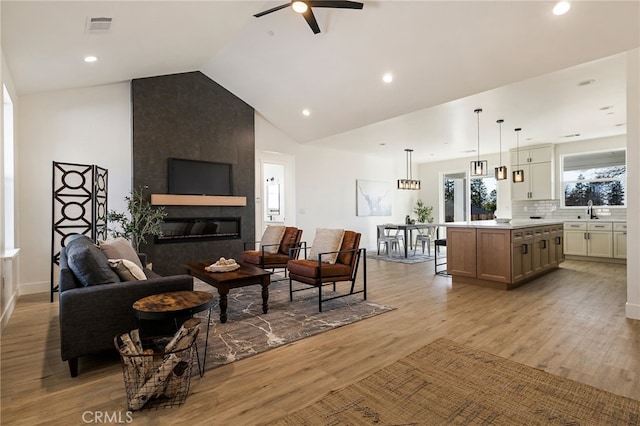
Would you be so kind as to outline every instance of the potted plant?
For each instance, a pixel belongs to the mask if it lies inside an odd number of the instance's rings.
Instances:
[[[108,228],[113,237],[122,237],[128,239],[131,243],[134,249],[139,252],[140,243],[147,243],[146,236],[158,236],[162,235],[162,224],[164,219],[167,215],[163,207],[153,207],[146,199],[143,188],[139,188],[131,191],[130,195],[126,196],[127,208],[128,213],[118,212],[111,210],[107,213],[107,221],[118,225],[114,228]]]
[[[417,221],[420,223],[432,223],[434,219],[433,220],[432,214],[433,206],[426,206],[422,200],[418,199],[414,208],[413,211],[417,216]]]

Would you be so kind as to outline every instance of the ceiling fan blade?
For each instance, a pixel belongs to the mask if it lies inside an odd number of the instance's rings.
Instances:
[[[356,9],[363,9],[363,3],[359,2],[343,0],[310,0],[306,3],[311,7],[337,8]]]
[[[308,24],[311,28],[314,34],[316,34],[320,33],[320,29],[312,10],[310,6],[302,15],[303,15]]]
[[[265,11],[252,15],[255,17],[260,17],[265,15],[279,10],[289,6],[292,4],[290,3],[286,3]]]

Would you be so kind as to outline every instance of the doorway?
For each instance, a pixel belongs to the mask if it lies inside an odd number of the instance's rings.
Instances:
[[[440,217],[444,218],[444,222],[467,221],[468,200],[467,193],[467,177],[465,172],[458,172],[456,173],[443,173],[442,199]]]
[[[290,155],[272,152],[263,152],[258,154],[258,160],[259,173],[257,173],[256,194],[260,195],[256,197],[255,216],[256,241],[260,239],[267,225],[278,225],[295,226],[294,178],[294,157]]]

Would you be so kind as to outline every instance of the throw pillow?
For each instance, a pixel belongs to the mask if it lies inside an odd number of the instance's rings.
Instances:
[[[144,267],[141,262],[136,252],[129,241],[120,237],[119,238],[111,239],[104,241],[99,241],[99,246],[108,259],[126,259],[136,264],[141,270]]]
[[[147,278],[142,269],[140,268],[134,263],[126,259],[108,259],[109,263],[111,267],[117,274],[122,281],[131,281],[146,280]]]
[[[68,265],[80,283],[84,286],[88,286],[120,282],[120,278],[110,267],[106,256],[88,237],[77,238],[68,243],[65,250]]]
[[[264,252],[267,253],[274,254],[278,252],[279,246],[285,231],[285,226],[268,225],[265,230],[261,239],[261,251],[264,246]]]
[[[309,256],[309,259],[317,261],[320,253],[337,252],[341,247],[344,234],[344,229],[338,229],[318,228],[314,237]],[[329,255],[322,255],[322,261],[331,264],[335,264],[338,254],[339,253],[332,253]]]

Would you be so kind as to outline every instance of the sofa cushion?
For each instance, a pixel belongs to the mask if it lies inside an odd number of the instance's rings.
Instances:
[[[117,274],[111,268],[106,256],[88,237],[84,236],[83,238],[76,238],[69,242],[65,249],[68,265],[82,286],[88,286],[112,283],[121,281]]]
[[[243,251],[241,255],[243,262],[248,263],[255,265],[263,265],[267,267],[271,265],[280,265],[284,266],[289,259],[288,255],[285,255],[281,253],[272,254],[270,253],[265,253],[263,257],[262,251],[253,250]]]
[[[113,239],[109,239],[105,241],[99,241],[99,248],[104,252],[108,259],[126,259],[136,264],[140,269],[144,268],[136,252],[129,241],[121,237]]]
[[[288,256],[289,254],[289,250],[293,247],[297,240],[298,228],[292,227],[286,227],[284,234],[281,241],[279,249],[279,253],[284,254]]]
[[[285,231],[285,226],[281,226],[269,225],[265,230],[261,239],[261,248],[264,248],[265,253],[278,253],[279,245],[282,239],[283,235]]]
[[[336,252],[340,249],[344,235],[344,229],[317,228],[310,251],[309,260],[318,260],[319,254],[330,252]],[[339,253],[333,253],[331,254],[322,256],[322,261],[331,264],[335,264],[338,254]]]
[[[111,267],[116,273],[122,281],[133,281],[146,280],[147,278],[143,270],[134,263],[126,259],[108,259],[109,263]]]

